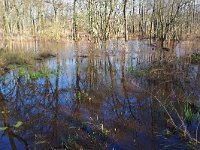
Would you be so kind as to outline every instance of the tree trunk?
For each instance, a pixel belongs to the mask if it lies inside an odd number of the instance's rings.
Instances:
[[[77,21],[78,13],[77,11],[78,7],[78,1],[76,0],[74,0],[74,8],[73,21],[73,40],[75,40],[75,42],[78,38],[78,30],[77,32],[78,28],[77,30],[78,25]]]
[[[124,16],[124,31],[125,41],[129,40],[128,39],[128,35],[127,22],[127,17],[126,12],[127,0],[124,0],[124,8],[123,12]]]

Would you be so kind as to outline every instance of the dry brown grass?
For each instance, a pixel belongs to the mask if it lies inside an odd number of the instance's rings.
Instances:
[[[34,59],[33,58],[33,53],[27,52],[14,52],[3,50],[1,50],[0,53],[0,74],[2,74],[9,71],[14,65],[21,66],[26,65],[30,65],[32,64]]]
[[[50,58],[56,57],[56,54],[52,53],[54,52],[48,51],[41,51],[36,57],[35,55],[35,59],[38,60],[42,60]]]
[[[17,51],[15,52],[7,50],[1,50],[0,53],[0,74],[1,74],[8,71],[14,66],[27,66],[31,67],[36,61],[37,60],[43,60],[49,58],[55,57],[57,56],[50,51],[43,51],[38,54],[36,54],[33,52]]]
[[[3,65],[4,66],[5,63],[3,59],[0,58],[0,69]]]
[[[1,56],[5,63],[5,65],[24,65],[31,64],[32,62],[32,54],[28,53],[24,53],[23,51],[23,53],[17,52],[6,52]]]

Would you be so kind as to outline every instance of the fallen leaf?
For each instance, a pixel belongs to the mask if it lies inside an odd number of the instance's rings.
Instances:
[[[13,126],[16,128],[20,128],[18,127],[22,126],[23,122],[19,121]]]
[[[0,131],[4,131],[9,127],[0,127]]]

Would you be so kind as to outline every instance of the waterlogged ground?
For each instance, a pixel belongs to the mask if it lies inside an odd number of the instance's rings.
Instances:
[[[200,133],[198,129],[199,120],[200,92],[200,66],[198,63],[192,64],[190,59],[182,57],[190,53],[193,49],[180,44],[171,52],[162,53],[147,45],[146,41],[130,41],[126,44],[122,41],[113,40],[105,44],[93,44],[89,42],[81,41],[77,43],[70,42],[66,44],[48,43],[14,43],[8,46],[13,51],[21,50],[26,51],[34,51],[37,53],[42,50],[51,50],[57,54],[57,57],[38,62],[30,67],[24,67],[20,66],[6,74],[1,76],[0,81],[0,149],[5,150],[16,149],[18,150],[29,149],[41,150],[46,149],[87,149],[130,150],[134,149],[143,150],[151,150],[161,149],[165,150],[178,149],[198,149],[198,145],[191,141],[189,137],[174,127],[171,122],[170,117],[181,130],[184,124],[191,136],[199,140]]]

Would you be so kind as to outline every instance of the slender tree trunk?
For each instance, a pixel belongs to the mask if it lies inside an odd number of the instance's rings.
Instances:
[[[129,40],[128,39],[128,35],[127,22],[127,17],[126,12],[127,0],[124,0],[124,8],[123,12],[124,16],[124,31],[125,41]]]
[[[78,1],[76,0],[74,0],[74,8],[73,21],[73,40],[75,40],[75,42],[78,38],[78,30],[77,32],[78,28],[77,30],[78,25],[77,20],[78,14],[77,10],[78,12]]]
[[[134,35],[135,31],[135,17],[134,19],[135,15],[135,0],[133,0],[133,2],[132,6],[133,4],[132,9],[132,32]]]

